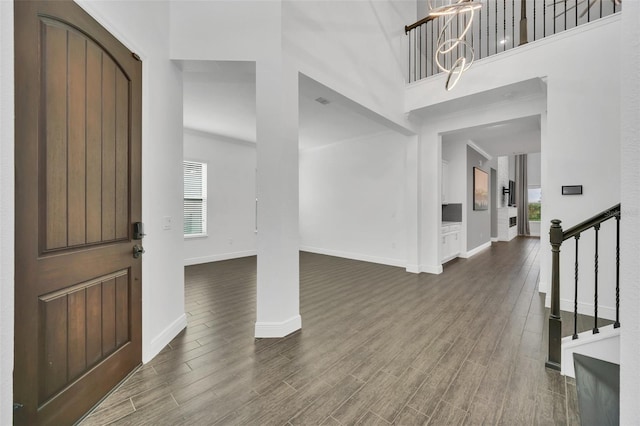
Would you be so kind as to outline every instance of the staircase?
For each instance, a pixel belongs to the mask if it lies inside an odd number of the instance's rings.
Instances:
[[[590,331],[577,334],[579,339],[573,339],[573,336],[563,337],[561,346],[561,374],[575,378],[574,359],[574,354],[584,355],[619,365],[620,361],[620,329],[611,325],[600,328],[600,333],[594,334]]]
[[[620,328],[619,316],[620,294],[619,285],[621,208],[619,204],[567,230],[562,229],[560,220],[552,220],[550,231],[550,241],[552,248],[551,308],[549,318],[549,343],[546,367],[560,371],[564,375],[576,378],[581,413],[585,413],[594,407],[598,407],[596,411],[600,417],[597,424],[617,424],[619,417],[618,405],[614,402],[619,400]],[[599,240],[602,223],[615,218],[615,321],[611,324],[603,325],[598,316],[598,286],[600,266]],[[578,294],[582,294],[579,278],[581,273],[578,255],[580,236],[588,232],[594,232],[594,250],[593,263],[594,285],[593,308],[593,329],[578,333]],[[562,320],[560,310],[560,257],[562,244],[572,238],[575,245],[573,334],[562,338]],[[585,416],[589,419],[593,416]]]

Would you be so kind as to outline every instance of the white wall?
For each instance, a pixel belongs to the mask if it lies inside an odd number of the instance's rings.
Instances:
[[[489,175],[490,171],[490,167],[488,163],[488,159],[474,149],[470,146],[465,146],[466,154],[466,165],[465,169],[466,183],[467,216],[466,237],[466,252],[468,253],[490,242],[491,234],[491,212],[489,209],[476,211],[473,206],[474,180],[474,173],[473,166],[483,170]],[[490,198],[489,203],[493,202]]]
[[[442,159],[449,161],[449,183],[450,193],[448,194],[449,203],[458,203],[463,204],[463,213],[466,206],[466,193],[467,185],[466,176],[467,178],[466,170],[467,154],[466,150],[467,144],[466,140],[449,140],[443,136],[442,149]]]
[[[7,1],[0,1],[0,221],[3,225],[0,230],[0,424],[7,425],[12,424],[13,364],[14,302],[14,105],[13,16],[13,2]]]
[[[322,147],[300,151],[300,222],[301,250],[314,252],[379,263],[405,267],[407,263],[407,236],[406,227],[405,186],[406,137],[390,131],[375,136],[341,142]]]
[[[379,1],[344,0],[340,1],[240,1],[230,0],[208,1],[177,0],[171,3],[171,58],[176,59],[205,60],[240,60],[259,61],[274,54],[265,34],[283,34],[278,39],[278,49],[283,49],[293,62],[296,70],[375,112],[403,126],[409,126],[403,109],[406,66],[404,25],[415,20],[416,14],[415,0]],[[282,13],[281,21],[273,16]]]
[[[404,126],[408,125],[404,112],[404,90],[407,77],[407,66],[406,53],[408,49],[404,26],[416,20],[416,0],[376,1],[344,0],[340,1],[291,1],[283,1],[283,48],[296,61],[299,71],[306,75],[387,118]]]
[[[183,190],[182,165],[182,73],[169,59],[169,2],[129,1],[93,1],[82,0],[81,5],[128,47],[142,58],[143,70],[142,203],[142,215],[147,235],[143,241],[146,251],[143,260],[143,361],[147,362],[161,350],[186,324],[184,309],[183,234],[182,194]],[[171,217],[171,230],[163,230],[164,217]]]
[[[622,14],[622,26],[621,47],[623,52],[621,80],[622,84],[621,119],[622,146],[620,151],[622,171],[621,188],[622,215],[621,224],[622,232],[621,243],[621,343],[620,396],[620,425],[628,425],[637,423],[640,416],[640,364],[638,357],[640,350],[640,288],[638,282],[640,275],[640,188],[638,184],[640,180],[640,124],[640,80],[637,75],[640,67],[640,2],[626,2]]]
[[[185,265],[190,265],[246,256],[256,255],[255,212],[255,201],[256,145],[252,142],[237,140],[192,130],[184,129],[184,159],[207,163],[207,237],[184,238],[184,257]]]
[[[442,150],[442,139],[446,134],[457,130],[540,114],[545,110],[545,100],[543,96],[531,97],[532,98],[506,100],[479,108],[463,110],[452,113],[438,114],[437,110],[430,110],[424,119],[420,134],[420,168],[419,181],[420,185],[419,202],[420,209],[419,246],[420,270],[424,272],[435,273],[442,273],[442,268],[439,255],[440,246],[439,241],[441,226],[440,181]],[[444,91],[442,86],[430,88],[434,93]],[[465,220],[465,211],[463,207],[463,220]],[[431,96],[424,93],[425,98]],[[420,113],[416,113],[416,117],[420,117]]]
[[[541,142],[542,162],[541,183],[545,190],[545,207],[542,212],[542,224],[548,224],[552,218],[562,219],[565,228],[620,202],[619,173],[594,173],[603,169],[605,163],[607,170],[618,171],[620,163],[619,152],[620,79],[614,78],[620,71],[620,15],[615,15],[479,61],[466,73],[454,90],[448,92],[443,89],[443,75],[412,84],[407,90],[406,106],[408,111],[538,77],[544,77],[547,84],[546,123]],[[541,261],[541,274],[540,291],[548,291],[550,279],[550,245],[543,237],[540,255]],[[585,192],[584,196],[573,197],[561,196],[560,187],[569,184],[583,184]],[[572,260],[570,254],[563,257],[562,282],[569,287],[572,281]],[[611,292],[602,288],[601,313],[609,315],[612,304],[604,295]],[[584,295],[593,294],[593,286],[585,272]],[[601,267],[612,262],[612,253],[601,253]],[[568,289],[561,292],[563,310],[570,298]],[[586,237],[581,246],[584,252],[594,252]],[[582,309],[591,309],[588,296],[581,303]],[[423,154],[427,169],[431,161]],[[437,154],[426,148],[423,152]],[[438,192],[435,184],[432,193]]]

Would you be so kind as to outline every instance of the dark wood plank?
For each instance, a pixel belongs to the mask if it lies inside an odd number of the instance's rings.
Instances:
[[[67,247],[67,101],[67,31],[52,25],[46,25],[45,66],[47,71],[45,81],[46,101],[45,105],[46,123],[45,151],[46,155],[46,201],[46,234],[46,250]]]
[[[129,231],[129,216],[128,218],[129,207],[128,203],[129,197],[128,162],[129,156],[129,107],[130,103],[129,94],[129,83],[125,75],[118,69],[116,73],[115,105],[116,109],[115,114],[115,155],[116,159],[115,180],[115,237],[118,239],[127,238]]]
[[[68,294],[68,379],[73,380],[86,370],[87,365],[86,358],[86,348],[87,344],[86,339],[87,334],[86,325],[86,290],[82,289]]]
[[[166,412],[158,405],[155,421],[167,420],[173,424],[275,424],[279,425],[334,424],[526,424],[553,419],[562,424],[560,407],[571,405],[571,399],[564,400],[564,379],[545,370],[541,360],[545,314],[536,289],[538,240],[518,239],[509,244],[499,244],[473,258],[448,265],[442,276],[408,274],[401,269],[312,254],[301,253],[301,308],[305,330],[282,339],[252,339],[255,314],[255,257],[192,266],[185,269],[188,327],[148,365],[159,374],[140,371],[122,386],[109,404],[118,403],[128,396],[137,407],[172,396],[180,407],[169,404]],[[478,324],[464,327],[477,318]]]
[[[87,43],[87,75],[94,77],[86,80],[87,99],[86,122],[86,207],[86,237],[87,243],[94,243],[102,241],[102,216],[101,212],[102,200],[102,55],[101,51],[94,43]]]
[[[120,347],[125,343],[129,341],[130,316],[129,311],[129,297],[130,293],[129,288],[129,274],[116,277],[115,290],[115,342],[116,347]]]
[[[116,295],[115,278],[102,283],[102,355],[103,357],[109,354],[115,350],[116,346]]]
[[[86,139],[85,113],[86,109],[86,40],[77,33],[69,32],[68,39],[68,165],[68,246],[84,245],[86,241],[86,179],[85,175],[86,165],[86,157],[85,153]]]
[[[41,369],[43,377],[40,398],[40,404],[44,402],[67,383],[67,358],[68,354],[67,349],[67,296],[61,296],[42,303],[42,308],[44,311],[44,329],[42,334],[44,337],[44,352],[42,355],[42,361]]]
[[[116,158],[116,65],[111,59],[103,54],[102,85],[102,162],[101,166],[102,174],[101,180],[102,186],[101,195],[102,193],[102,240],[107,241],[115,239],[116,233],[115,227],[116,225]]]
[[[102,287],[99,282],[98,284],[91,286],[86,289],[86,327],[87,331],[86,352],[86,360],[88,368],[96,364],[102,357]]]

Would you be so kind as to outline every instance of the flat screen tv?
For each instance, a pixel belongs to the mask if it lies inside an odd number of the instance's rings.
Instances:
[[[508,202],[509,206],[515,206],[516,202],[516,194],[515,181],[511,180],[509,180],[509,200]]]

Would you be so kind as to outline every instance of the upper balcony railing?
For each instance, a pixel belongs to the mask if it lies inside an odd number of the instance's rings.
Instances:
[[[473,21],[463,40],[472,48],[475,61],[513,48],[616,13],[621,10],[621,0],[481,0],[482,8],[474,11]],[[413,24],[405,26],[405,31],[408,37],[409,53],[408,63],[409,67],[408,82],[414,82],[442,72],[434,59],[438,48],[437,41],[447,17],[441,16],[436,18],[426,17]],[[465,43],[459,43],[456,47],[439,58],[444,68],[451,69],[459,58],[463,56],[469,57],[470,53]],[[462,33],[468,24],[469,14],[459,14],[453,18],[448,29],[454,37]],[[431,0],[435,3],[450,0]]]

